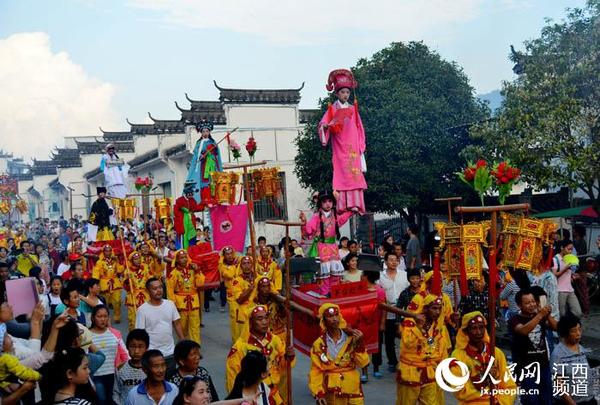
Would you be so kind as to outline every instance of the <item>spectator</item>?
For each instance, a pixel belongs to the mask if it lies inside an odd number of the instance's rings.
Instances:
[[[558,290],[557,277],[553,274],[551,266],[543,269],[539,274],[533,277],[532,285],[541,287],[546,293],[548,303],[552,308],[551,314],[553,318],[558,320],[560,318],[559,307]]]
[[[165,381],[167,366],[164,356],[159,350],[151,349],[144,353],[141,360],[142,368],[146,375],[146,379],[134,388],[130,390],[127,398],[126,405],[141,405],[172,404],[178,394],[178,388],[172,383]]]
[[[359,245],[357,241],[352,240],[348,242],[348,249],[349,253],[359,254]]]
[[[70,262],[68,253],[64,251],[60,252],[60,262],[57,268],[56,273],[58,276],[62,276],[64,273],[70,269]]]
[[[489,320],[489,308],[488,303],[489,297],[487,287],[487,274],[484,272],[479,279],[475,279],[469,280],[469,294],[461,299],[459,307],[459,311],[462,315],[477,311],[482,313],[486,320]]]
[[[23,241],[20,245],[22,252],[17,257],[17,269],[19,273],[23,276],[28,277],[30,269],[38,265],[38,258],[32,253],[31,249],[31,245],[29,241]]]
[[[49,371],[45,376],[48,380],[42,392],[42,405],[91,405],[96,402],[96,396],[92,387],[89,381],[90,374],[89,361],[84,351],[80,348],[66,348],[56,354],[50,365]]]
[[[574,404],[596,405],[597,403],[593,395],[594,383],[593,372],[590,367],[588,360],[585,354],[586,350],[579,344],[582,336],[582,327],[579,319],[570,315],[566,315],[559,320],[558,325],[558,331],[561,341],[556,347],[552,353],[551,360],[553,367],[558,372],[554,380],[559,382],[562,394],[557,397],[561,404]],[[578,376],[587,376],[582,381]]]
[[[406,271],[407,268],[406,263],[403,252],[403,247],[402,243],[398,241],[393,243],[394,254],[395,252],[398,258],[399,262],[398,270],[402,271]]]
[[[197,376],[195,376],[184,380],[180,389],[177,397],[173,403],[175,405],[233,405],[256,404],[262,394],[260,391],[254,397],[242,398],[231,400],[212,402],[209,387],[205,380]]]
[[[249,397],[256,398],[255,405],[269,405],[270,389],[263,381],[267,376],[268,372],[268,365],[266,356],[258,351],[253,350],[248,352],[241,362],[241,368],[235,379],[233,387],[226,400],[230,400]]]
[[[190,340],[182,340],[175,345],[174,356],[177,367],[176,371],[166,379],[181,389],[183,381],[192,377],[198,377],[206,382],[209,387],[212,400],[218,401],[218,395],[209,373],[205,368],[200,366],[200,361],[202,358],[200,351],[200,346],[197,342]]]
[[[559,243],[560,248],[560,252],[554,257],[552,270],[557,279],[559,311],[561,317],[567,314],[567,311],[571,312],[575,317],[580,318],[582,314],[581,308],[577,297],[575,294],[572,282],[573,274],[572,275],[571,265],[566,264],[563,257],[573,253],[573,243],[569,240],[564,240]]]
[[[338,247],[339,249],[339,256],[342,261],[343,261],[346,256],[347,256],[349,252],[348,247],[349,240],[346,236],[342,236],[344,237],[340,238]]]
[[[118,338],[109,327],[109,312],[107,307],[103,305],[99,305],[93,308],[91,316],[91,326],[90,331],[92,334],[92,341],[94,345],[101,348],[106,358],[103,364],[94,374],[93,379],[100,405],[108,405],[113,404],[112,399],[114,384],[115,373],[118,366],[122,364],[119,358],[119,349],[124,345],[119,336]]]
[[[130,360],[124,364],[121,368],[117,369],[115,376],[115,382],[113,396],[113,401],[117,404],[124,404],[131,389],[143,382],[147,375],[143,371],[141,361],[144,353],[148,350],[149,344],[149,337],[146,331],[142,329],[133,329],[128,334],[126,342],[126,346],[129,354]]]
[[[408,306],[412,300],[414,296],[418,293],[421,287],[422,279],[420,270],[416,269],[411,269],[407,271],[407,277],[409,285],[401,292],[397,300],[396,305],[399,308],[403,310],[407,310]],[[403,318],[402,316],[397,316],[396,321],[399,325],[402,322]]]
[[[84,313],[80,311],[80,295],[75,284],[69,283],[62,289],[61,294],[61,300],[65,307],[64,311],[72,318],[81,324],[86,326],[86,321]],[[60,314],[62,312],[58,306],[56,312]]]
[[[409,239],[407,243],[406,250],[406,264],[407,268],[421,268],[421,252],[420,243],[418,237],[418,226],[415,224],[413,224],[408,227],[407,232]]]
[[[550,305],[540,308],[532,292],[528,289],[523,289],[516,293],[516,301],[521,311],[510,319],[509,328],[513,335],[512,347],[513,361],[516,365],[514,375],[520,375],[524,368],[530,364],[537,362],[539,366],[539,384],[536,380],[536,376],[529,376],[523,379],[521,386],[525,393],[520,398],[522,405],[552,404],[552,386],[549,361],[549,353],[546,338],[546,329],[556,330],[557,322],[551,315],[551,309]],[[529,394],[533,390],[538,390],[538,395]]]
[[[62,303],[60,296],[63,285],[62,282],[62,278],[59,276],[53,276],[50,282],[50,290],[47,296],[48,296],[49,305],[50,309],[49,314],[50,317],[54,317],[56,310],[57,306]]]
[[[45,284],[48,284],[50,280],[50,272],[52,269],[52,264],[51,259],[48,254],[44,247],[41,243],[35,244],[35,253],[38,258],[38,264],[41,269],[40,277],[43,279]]]
[[[588,251],[587,243],[585,239],[586,233],[586,228],[582,225],[574,225],[572,231],[573,229],[573,241],[574,249],[577,255],[587,255]]]
[[[358,268],[358,256],[352,253],[348,253],[342,261],[345,269],[342,280],[345,282],[357,282],[361,280],[362,272]]]
[[[407,278],[407,272],[398,272],[398,258],[394,252],[387,252],[385,255],[386,270],[382,273],[378,283],[385,291],[387,304],[391,305],[395,305],[401,292],[409,285]],[[388,361],[388,368],[390,372],[394,372],[398,362],[395,347],[395,340],[397,336],[396,316],[389,311],[386,316],[385,327],[384,333],[386,354]]]
[[[150,300],[141,305],[138,309],[136,317],[136,328],[145,329],[149,335],[150,341],[149,349],[159,350],[164,357],[170,373],[175,369],[174,351],[173,328],[179,339],[183,340],[184,336],[180,321],[180,316],[173,302],[167,299],[163,299],[163,285],[159,279],[152,277],[146,283],[146,287],[150,296]]]

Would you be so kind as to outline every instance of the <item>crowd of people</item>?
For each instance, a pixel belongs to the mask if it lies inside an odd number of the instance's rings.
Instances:
[[[287,315],[282,296],[283,280],[282,269],[285,256],[305,256],[309,249],[305,241],[288,240],[289,252],[285,252],[286,240],[271,246],[263,236],[258,239],[256,264],[250,250],[244,255],[227,246],[220,253],[219,270],[221,285],[214,290],[205,288],[204,276],[184,249],[176,249],[174,236],[137,221],[122,224],[124,235],[134,248],[125,263],[109,242],[92,255],[85,241],[85,222],[76,217],[69,222],[36,220],[33,224],[12,228],[0,247],[0,337],[4,345],[0,357],[0,391],[3,404],[210,404],[287,404],[287,371],[296,364],[294,349],[286,345]],[[379,248],[383,271],[360,270],[360,244],[343,237],[335,247],[344,269],[339,274],[341,282],[363,282],[367,290],[375,292],[384,309],[378,313],[379,351],[368,356],[361,331],[347,324],[337,304],[322,304],[317,314],[321,333],[311,348],[308,387],[317,404],[362,404],[365,400],[362,385],[373,379],[387,378],[382,368],[384,352],[388,370],[397,380],[396,404],[443,404],[445,395],[435,378],[436,367],[450,355],[467,366],[472,378],[455,395],[461,403],[489,403],[491,389],[534,388],[539,391],[521,391],[520,403],[560,403],[596,404],[590,381],[586,396],[567,389],[557,392],[551,376],[552,365],[561,364],[565,385],[584,367],[588,376],[593,375],[580,344],[585,297],[575,293],[578,274],[571,241],[562,232],[552,264],[536,275],[505,268],[501,280],[489,280],[485,270],[479,279],[469,280],[469,294],[461,295],[455,283],[445,281],[442,294],[432,292],[433,273],[421,251],[418,228],[410,226],[403,241],[387,235]],[[214,292],[221,312],[228,312],[232,347],[225,361],[226,381],[216,381],[229,395],[220,401],[211,373],[201,365],[202,313],[209,311]],[[38,288],[39,300],[31,314],[14,317],[6,293],[7,280],[32,276]],[[505,324],[513,339],[509,359],[518,365],[510,371],[505,353],[497,348],[490,354],[489,322]],[[489,282],[499,283],[502,308],[496,321],[489,318]],[[123,337],[117,328],[123,304],[126,308],[128,334]],[[499,404],[513,403],[516,391],[506,391],[495,396]],[[532,363],[538,363],[539,376],[527,372]],[[198,231],[198,244],[208,240],[208,234]],[[512,371],[517,377],[516,382],[502,377]]]

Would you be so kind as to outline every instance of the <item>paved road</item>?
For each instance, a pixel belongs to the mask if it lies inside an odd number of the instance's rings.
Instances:
[[[225,360],[231,346],[228,318],[228,314],[219,312],[216,304],[211,301],[212,311],[204,314],[203,322],[205,326],[202,330],[202,351],[203,359],[201,363],[211,374],[217,390],[221,399],[225,397]],[[395,404],[395,395],[396,391],[395,374],[386,371],[385,369],[383,379],[376,380],[370,376],[370,381],[362,387],[365,394],[366,404],[391,405]],[[305,405],[315,403],[307,387],[307,378],[310,365],[309,357],[297,352],[297,359],[296,366],[293,371],[293,396],[295,404]],[[127,330],[126,321],[116,326],[126,338]],[[454,398],[450,395],[446,395],[446,404],[456,404]],[[122,319],[126,320],[126,310],[124,306]]]

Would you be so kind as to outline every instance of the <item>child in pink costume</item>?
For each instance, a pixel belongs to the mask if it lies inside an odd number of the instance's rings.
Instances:
[[[333,179],[332,185],[337,202],[337,209],[339,213],[349,210],[362,214],[366,213],[363,193],[367,186],[363,173],[366,172],[366,162],[364,156],[366,146],[365,133],[359,113],[356,98],[354,104],[348,104],[351,89],[356,88],[357,84],[351,72],[345,69],[339,69],[331,72],[328,79],[327,91],[334,91],[338,99],[329,106],[318,127],[320,141],[324,147],[331,139],[332,151]]]
[[[300,213],[300,219],[303,224],[301,229],[303,237],[310,238],[314,238],[313,243],[316,247],[320,261],[320,271],[317,277],[319,285],[319,293],[323,295],[329,295],[331,285],[339,283],[344,273],[344,268],[340,260],[337,240],[340,238],[339,227],[344,225],[353,214],[353,211],[345,211],[337,215],[335,208],[335,197],[330,193],[326,191],[320,193],[318,203],[319,210],[314,214],[308,222],[304,213]],[[312,255],[314,258],[314,251]]]

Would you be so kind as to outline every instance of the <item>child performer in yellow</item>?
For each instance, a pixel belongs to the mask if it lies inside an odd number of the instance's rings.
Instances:
[[[151,275],[151,277],[155,277],[159,279],[163,279],[164,278],[162,265],[157,255],[154,250],[151,246],[147,241],[142,241],[137,245],[137,249],[141,255],[142,262],[145,266]]]
[[[200,327],[200,310],[201,308],[199,295],[202,291],[205,282],[205,278],[203,274],[190,259],[186,251],[182,249],[176,252],[172,265],[173,269],[169,276],[169,282],[173,291],[173,298],[176,306],[180,314],[182,330],[186,338],[201,344]]]
[[[129,332],[135,328],[136,314],[136,310],[149,299],[149,296],[146,287],[146,281],[152,276],[147,267],[142,262],[142,255],[138,251],[133,251],[129,256],[129,269],[125,272],[124,287],[127,292],[126,299],[126,303],[128,315],[128,324]]]
[[[490,405],[490,395],[481,393],[495,389],[504,394],[494,394],[495,404],[510,405],[515,402],[516,384],[512,378],[504,378],[509,375],[507,368],[507,363],[504,353],[496,347],[490,372],[486,377],[485,373],[490,364],[492,358],[489,345],[490,339],[486,328],[487,322],[482,313],[478,311],[474,311],[463,316],[461,325],[456,338],[456,347],[450,356],[467,365],[470,377],[462,390],[453,393],[460,404]],[[457,364],[454,371],[455,375],[461,375]]]
[[[423,299],[420,313],[424,315],[424,319],[418,319],[414,320],[406,318],[402,324],[402,328],[400,348],[400,358],[397,370],[397,390],[396,405],[412,404],[433,405],[444,405],[444,394],[435,381],[435,371],[437,366],[443,359],[447,358],[450,347],[450,341],[446,326],[439,321],[443,307],[443,298],[430,294]]]
[[[121,300],[122,284],[121,279],[124,270],[123,266],[119,263],[117,258],[113,253],[111,245],[105,245],[93,270],[93,278],[100,280],[100,287],[101,293],[107,301],[108,304],[113,306],[114,323],[120,323],[121,315]]]
[[[282,273],[277,264],[272,258],[272,253],[270,248],[266,246],[260,247],[260,256],[258,259],[256,268],[258,277],[267,277],[273,284],[275,292],[279,293],[282,288]]]
[[[226,361],[226,388],[228,392],[232,390],[236,375],[240,372],[241,361],[249,351],[254,350],[260,351],[267,357],[269,365],[268,366],[269,376],[262,381],[270,387],[270,395],[269,402],[278,405],[284,404],[278,388],[282,377],[284,376],[288,361],[294,362],[294,349],[289,347],[286,351],[285,344],[277,337],[269,332],[269,322],[268,307],[261,305],[248,307],[246,315],[248,321],[244,326],[244,330],[231,349]]]
[[[232,339],[232,343],[235,343],[242,331],[244,325],[247,321],[246,315],[248,307],[250,306],[252,296],[255,290],[255,275],[252,256],[244,256],[239,262],[238,276],[233,279],[230,286],[227,290],[227,300],[229,304],[230,318],[230,327]]]
[[[319,309],[320,326],[323,333],[313,344],[311,351],[311,366],[309,374],[309,389],[317,401],[317,405],[363,405],[364,401],[359,370],[369,365],[369,356],[365,349],[362,332],[356,329],[349,330],[338,306],[330,303],[325,303]]]

